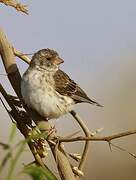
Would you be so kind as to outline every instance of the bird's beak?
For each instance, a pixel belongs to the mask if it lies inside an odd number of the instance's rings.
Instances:
[[[55,57],[57,58],[54,58],[53,63],[57,65],[58,65],[64,62],[64,60],[59,57]]]

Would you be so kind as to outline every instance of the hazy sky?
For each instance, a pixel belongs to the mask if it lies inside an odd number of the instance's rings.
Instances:
[[[87,105],[78,105],[77,110],[91,129],[95,130],[97,128],[104,127],[102,134],[109,134],[126,130],[131,129],[136,127],[136,115],[135,111],[136,95],[136,1],[132,0],[84,0],[62,0],[54,1],[56,0],[26,1],[21,1],[29,5],[29,16],[17,12],[12,8],[7,7],[3,5],[0,6],[0,25],[6,33],[8,37],[16,49],[20,50],[25,53],[32,53],[42,48],[52,48],[58,51],[60,55],[65,61],[62,67],[73,79],[79,83],[89,96],[103,104],[105,108],[101,109]],[[94,180],[105,179],[122,180],[135,180],[136,176],[136,160],[116,149],[112,154],[109,150],[107,145],[103,143],[95,143],[92,148],[90,154],[89,161],[86,166],[86,173],[85,180],[93,179]],[[58,128],[61,134],[65,135],[78,129],[68,115],[60,124],[60,120],[54,122]],[[117,143],[135,153],[136,151],[136,144],[131,137],[126,139],[121,140]],[[11,125],[1,105],[0,109],[3,116],[2,122],[5,129]],[[27,65],[20,61],[18,63],[21,73],[25,71]],[[0,76],[0,80],[4,86],[9,87],[6,81],[6,77]],[[8,133],[2,128],[2,136],[5,137]],[[3,73],[2,63],[0,63],[0,73]]]

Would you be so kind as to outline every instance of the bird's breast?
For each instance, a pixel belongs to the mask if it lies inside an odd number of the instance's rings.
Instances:
[[[22,95],[24,99],[26,104],[30,107],[38,112],[41,116],[48,117],[49,119],[53,118],[57,118],[62,115],[68,112],[72,109],[73,100],[71,98],[64,96],[60,95],[55,89],[54,84],[53,77],[47,74],[43,74],[39,72],[36,71],[32,72],[25,73],[22,79],[21,85],[21,89]]]

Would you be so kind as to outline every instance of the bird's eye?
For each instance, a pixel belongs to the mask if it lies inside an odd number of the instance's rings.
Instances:
[[[47,60],[50,60],[50,58],[47,58]]]

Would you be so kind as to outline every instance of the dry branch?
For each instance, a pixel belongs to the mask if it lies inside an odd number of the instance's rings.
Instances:
[[[8,41],[3,31],[1,29],[0,32],[0,54],[2,58],[3,63],[6,71],[8,75],[9,80],[16,93],[20,99],[21,101],[22,99],[20,85],[21,77],[19,72],[15,61],[15,57],[13,52],[13,48]],[[66,154],[59,145],[57,148],[56,145],[54,145],[50,144],[51,148],[55,158],[57,157],[56,162],[57,162],[58,170],[62,179],[69,180],[75,180],[75,177],[70,164],[66,156]],[[33,145],[32,143],[28,143],[28,144],[37,164],[44,168],[46,168],[46,167],[42,159],[39,155],[36,149]],[[50,129],[51,127],[50,123],[47,121],[43,121],[41,120],[43,119],[38,119],[34,122],[38,125],[40,124],[40,126],[39,126],[41,130]],[[18,116],[17,112],[13,110],[15,119],[18,124],[23,123],[23,126],[27,128],[27,125],[25,124],[25,120],[18,118]],[[27,138],[29,134],[29,133],[25,131],[25,128],[20,127],[19,129],[23,135]],[[1,87],[1,93],[2,91],[2,85]],[[7,96],[7,100],[8,100],[8,96],[6,95],[5,97]],[[24,58],[26,57],[22,56],[24,60]],[[41,127],[41,123],[42,121],[42,126]]]
[[[14,0],[0,0],[0,3],[2,3],[6,5],[6,6],[10,6],[13,7],[18,11],[20,11],[28,15],[28,12],[27,5],[24,5],[20,3],[18,3]]]
[[[83,121],[75,111],[72,111],[70,112],[73,117],[78,123],[83,131],[86,137],[90,137],[90,133],[91,135],[90,131],[87,127]],[[83,168],[86,160],[87,154],[87,153],[89,150],[89,141],[86,141],[85,144],[84,149],[82,154],[81,159],[79,163],[78,169],[82,171]],[[13,48],[14,54],[25,62],[29,64],[31,60],[25,55],[19,51]],[[75,177],[77,178],[80,176]]]
[[[84,137],[80,136],[72,138],[59,138],[59,141],[62,142],[69,142],[82,141],[86,141],[84,140],[89,141],[103,141],[110,142],[112,140],[117,139],[123,137],[125,137],[131,135],[136,134],[136,129],[128,131],[127,131],[120,133],[109,136],[99,137]]]
[[[86,137],[90,137],[90,133],[91,135],[90,131],[83,121],[75,111],[71,111],[71,114],[76,120],[82,129]],[[86,141],[85,139],[85,144],[83,152],[81,158],[78,168],[81,172],[82,171],[85,163],[86,162],[87,154],[89,150],[89,141]],[[77,180],[79,176],[76,176],[76,178]]]
[[[25,55],[19,51],[17,51],[17,50],[13,48],[14,55],[18,57],[28,64],[29,64],[31,60],[29,59],[31,58],[27,58],[29,57]]]
[[[77,113],[73,111],[70,112],[70,113],[78,123],[82,129],[85,135],[85,137],[81,136],[75,137],[70,137],[62,138],[58,137],[56,133],[54,132],[50,134],[47,140],[49,144],[55,159],[59,174],[60,174],[61,179],[68,180],[74,180],[79,177],[80,173],[82,176],[82,170],[87,156],[89,141],[105,141],[109,143],[112,140],[127,136],[129,135],[136,134],[136,130],[133,130],[120,133],[116,134],[110,136],[98,137],[91,136],[91,133],[87,127]],[[24,61],[29,64],[30,60],[27,56],[20,52],[14,49],[8,41],[6,37],[2,30],[0,30],[0,54],[2,58],[4,66],[8,76],[10,82],[17,95],[22,103],[24,105],[21,94],[20,85],[21,77],[15,61],[15,55],[17,56]],[[4,89],[2,85],[0,83],[0,91],[12,110],[10,112],[12,116],[17,123],[17,126],[20,131],[24,136],[26,138],[28,137],[29,133],[32,128],[32,123],[31,125],[32,120],[30,116],[30,112],[28,110],[26,106],[24,106],[26,116],[21,116],[16,108],[15,104],[13,102],[6,91]],[[62,142],[73,142],[75,141],[84,141],[85,145],[83,153],[78,168],[74,167],[72,167],[69,161],[67,157],[67,154],[64,149],[62,145]],[[39,128],[41,132],[49,132],[52,128],[49,122],[44,119],[40,119],[42,118],[38,116],[35,117],[37,118],[33,119],[35,123]],[[36,163],[40,166],[49,170],[47,166],[45,165],[36,148],[32,142],[30,141],[28,145],[35,159]],[[54,178],[58,179],[54,175],[53,174]],[[78,176],[75,176],[74,173],[78,175]],[[74,172],[73,174],[72,168],[73,168]],[[51,170],[50,173],[52,173]]]
[[[3,31],[1,29],[0,32],[0,54],[2,58],[3,63],[6,71],[8,75],[9,80],[16,93],[20,99],[21,101],[20,83],[21,77],[15,62],[15,58],[13,52],[12,47],[8,41]],[[17,123],[17,126],[20,131],[24,136],[26,138],[28,137],[30,130],[31,123],[31,119],[29,119],[29,114],[28,116],[27,112],[25,118],[21,116],[21,115],[14,105],[6,91],[4,89],[0,83],[0,91],[3,96],[9,105],[11,109],[10,113],[13,118]],[[36,164],[40,165],[42,167],[47,169],[47,166],[46,166],[37,152],[36,149],[31,141],[27,143],[35,159]],[[26,120],[26,116],[27,117],[29,121],[27,126]],[[52,173],[51,170],[50,173]]]

